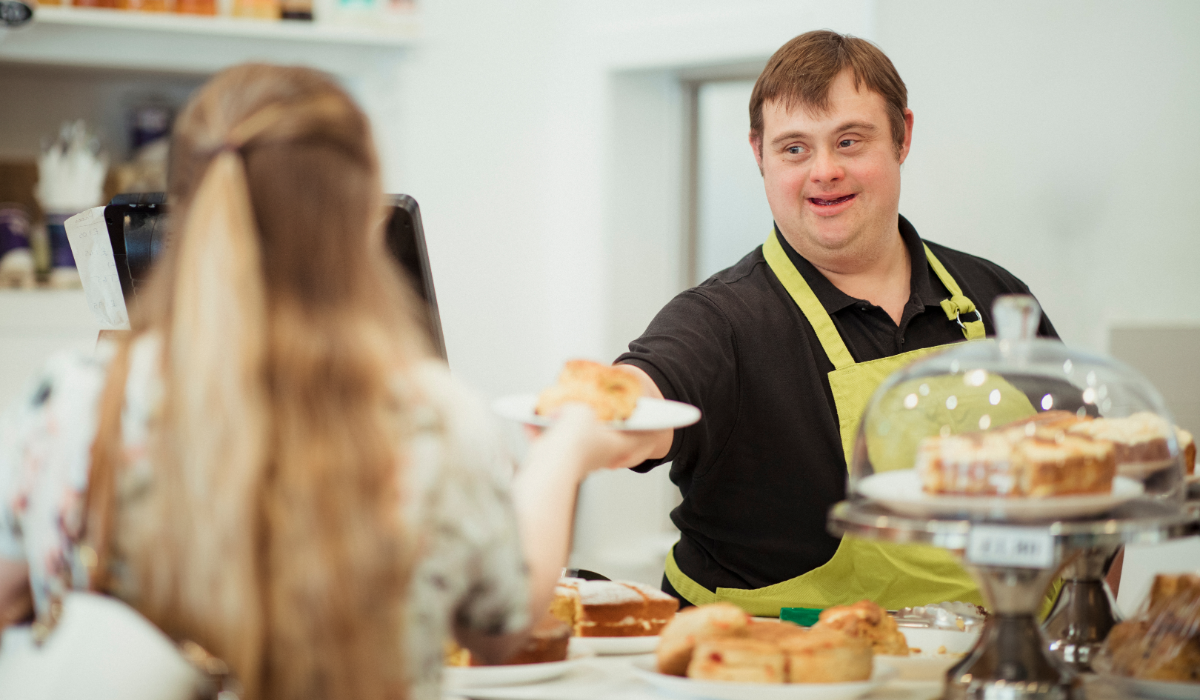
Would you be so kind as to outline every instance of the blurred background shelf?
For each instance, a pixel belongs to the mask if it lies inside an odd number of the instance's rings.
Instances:
[[[62,7],[41,7],[28,27],[9,32],[0,39],[0,62],[183,73],[208,74],[237,63],[252,61],[306,65],[341,75],[355,74],[374,62],[392,60],[416,39],[419,24],[414,13],[390,13],[367,25],[349,25],[296,21],[279,21]]]

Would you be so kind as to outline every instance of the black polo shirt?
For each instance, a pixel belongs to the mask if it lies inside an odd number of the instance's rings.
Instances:
[[[670,479],[682,490],[683,502],[671,514],[682,535],[674,556],[681,570],[705,588],[760,588],[793,578],[828,562],[839,542],[825,530],[828,508],[845,497],[847,471],[828,374],[833,368],[812,327],[766,263],[760,246],[733,266],[675,297],[617,360],[644,369],[667,398],[693,404],[704,412],[700,423],[677,431],[669,455],[634,468],[640,472],[671,461]],[[841,292],[776,232],[783,247],[830,316],[856,362],[869,361],[917,349],[964,341],[963,331],[938,305],[951,295],[928,264],[920,237],[907,219],[899,217],[899,229],[912,259],[911,294],[898,326],[881,308]],[[934,254],[981,312],[988,335],[995,333],[990,310],[997,295],[1030,292],[1025,284],[1004,269],[985,260],[929,242]],[[1051,323],[1043,316],[1039,335],[1057,337]]]

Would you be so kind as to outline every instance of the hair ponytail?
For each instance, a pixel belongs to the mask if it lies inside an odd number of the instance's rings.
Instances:
[[[242,159],[235,150],[222,150],[212,159],[173,242],[177,246],[172,294],[172,315],[163,339],[164,423],[170,429],[159,434],[162,469],[155,476],[161,482],[158,521],[162,544],[187,554],[190,564],[186,575],[172,567],[155,567],[143,594],[148,605],[232,665],[250,697],[257,697],[264,630],[261,596],[247,598],[246,591],[260,591],[259,496],[266,469],[270,422],[264,379],[267,328],[266,299],[257,231]],[[172,620],[180,610],[205,611],[201,618]]]

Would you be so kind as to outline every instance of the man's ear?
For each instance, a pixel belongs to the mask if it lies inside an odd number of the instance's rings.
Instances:
[[[911,147],[914,123],[914,115],[912,110],[906,108],[904,112],[905,132],[904,141],[898,152],[898,159],[900,164],[903,164],[906,159]]]
[[[761,175],[763,174],[762,147],[762,139],[760,134],[753,130],[749,131],[749,142]]]

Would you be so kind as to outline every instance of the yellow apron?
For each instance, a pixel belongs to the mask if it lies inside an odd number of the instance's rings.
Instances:
[[[696,606],[725,600],[736,604],[753,615],[778,616],[781,607],[827,608],[869,599],[887,609],[957,600],[983,604],[979,589],[951,552],[930,546],[881,543],[845,535],[830,562],[795,578],[759,589],[705,588],[682,573],[670,552],[665,563],[665,575],[677,592]],[[873,393],[886,377],[908,364],[946,346],[921,349],[856,364],[826,310],[786,254],[773,231],[762,249],[767,263],[813,327],[834,368],[828,375],[836,408],[846,463],[850,464],[861,417]],[[985,338],[985,329],[973,303],[963,295],[961,289],[926,245],[927,261],[952,297],[940,303],[949,320],[959,323],[967,341]],[[997,426],[1036,412],[1024,395],[1005,383],[1004,400],[987,410]],[[913,437],[907,449],[872,460],[877,470],[912,467]],[[911,432],[896,428],[888,452],[897,436],[903,438]],[[976,320],[964,322],[960,316],[975,313]],[[988,396],[991,386],[975,395]],[[997,377],[988,381],[1004,382]]]

